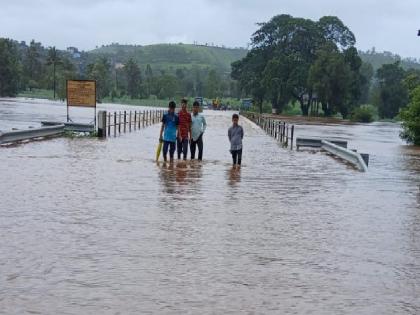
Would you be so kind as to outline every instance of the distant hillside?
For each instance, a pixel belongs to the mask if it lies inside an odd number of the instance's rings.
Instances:
[[[231,63],[244,57],[247,53],[247,49],[233,48],[228,48],[208,46],[185,44],[161,44],[141,46],[139,45],[129,45],[111,44],[88,52],[88,62],[93,62],[99,56],[104,56],[116,63],[125,63],[131,56],[142,66],[151,65],[153,69],[164,69],[189,68],[196,66],[203,68],[215,68],[226,74],[230,73],[231,69]],[[394,63],[399,60],[405,69],[411,68],[420,69],[420,63],[414,58],[402,58],[398,55],[388,52],[376,52],[375,50],[369,51],[359,51],[360,56],[364,62],[371,63],[375,71],[384,64]]]
[[[404,69],[414,68],[415,69],[420,69],[420,64],[418,60],[414,58],[406,58],[402,59],[399,55],[388,52],[387,51],[383,52],[377,52],[374,50],[370,51],[368,50],[367,52],[359,51],[359,54],[362,60],[367,63],[370,63],[375,71],[379,68],[384,64],[394,63],[397,61],[401,61],[401,64]]]
[[[112,44],[88,52],[89,56],[89,62],[93,62],[98,56],[104,56],[110,59],[115,63],[123,63],[132,57],[142,66],[151,65],[153,69],[184,68],[189,68],[196,66],[203,68],[208,67],[217,69],[224,73],[230,73],[231,69],[231,63],[244,57],[247,53],[247,49],[236,49],[208,46],[203,46],[187,44],[163,44],[140,46]]]

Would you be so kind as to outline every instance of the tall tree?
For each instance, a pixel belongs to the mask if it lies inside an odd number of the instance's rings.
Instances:
[[[20,72],[21,67],[19,61],[17,57],[18,55],[16,46],[13,41],[8,39],[0,38],[0,96],[16,96],[18,90],[18,86],[21,70]]]
[[[94,64],[89,64],[87,67],[87,76],[89,79],[96,80],[97,88],[97,100],[101,100],[110,94],[111,83],[110,76],[110,64],[105,57],[100,57],[102,58],[98,58]]]
[[[360,98],[359,100],[360,104],[364,104],[368,103],[372,84],[372,80],[374,76],[374,72],[373,67],[370,63],[362,62],[360,69],[361,82],[360,85],[361,90],[360,93]]]
[[[311,67],[317,60],[317,51],[326,45],[327,43],[336,49],[337,53],[354,45],[355,41],[353,33],[336,17],[324,17],[316,22],[308,19],[298,18],[283,14],[275,16],[268,22],[259,24],[260,28],[251,36],[251,50],[245,58],[232,64],[232,78],[237,80],[244,91],[253,96],[260,105],[265,100],[271,101],[273,107],[281,110],[289,100],[297,100],[300,104],[303,115],[308,115],[313,98],[313,84],[309,84],[308,78]]]
[[[377,70],[377,77],[379,85],[379,96],[378,113],[381,118],[394,118],[398,113],[400,109],[408,103],[408,91],[406,85],[404,84],[405,72],[401,67],[400,62],[398,62],[391,64],[385,64]]]
[[[354,34],[350,30],[338,17],[334,16],[323,16],[317,23],[325,40],[328,42],[334,43],[339,49],[343,50],[351,47],[355,45],[356,41]]]
[[[140,68],[133,58],[131,58],[125,63],[124,70],[125,74],[127,83],[127,93],[131,98],[135,98],[139,96],[140,92],[140,88],[142,81]]]
[[[321,102],[323,111],[325,116],[330,116],[337,112],[341,112],[344,118],[347,116],[348,112],[345,107],[347,99],[349,95],[350,86],[350,77],[351,73],[349,65],[345,63],[344,57],[333,44],[329,43],[317,52],[317,59],[311,68],[308,80],[317,94],[318,100]]]
[[[146,65],[145,76],[146,96],[148,97],[151,95],[153,91],[154,77],[152,68],[150,64],[148,64]]]
[[[264,53],[258,49],[251,49],[243,59],[232,63],[232,68],[231,77],[236,80],[237,80],[240,88],[246,95],[252,95],[256,104],[259,108],[261,114],[262,108],[263,103],[266,93],[266,88],[262,81],[263,72],[266,66],[266,58]]]
[[[54,76],[55,76],[57,95],[59,98],[64,100],[66,97],[66,84],[67,80],[69,80],[77,78],[77,73],[75,65],[67,58],[64,56],[62,56],[57,64],[57,67],[56,72]]]
[[[213,69],[209,71],[206,82],[206,93],[205,93],[208,98],[212,98],[220,97],[220,78],[216,71]]]
[[[157,79],[157,83],[158,91],[157,96],[162,99],[173,98],[176,96],[176,93],[178,89],[178,82],[175,76],[167,74],[166,74],[159,76]]]
[[[348,93],[347,98],[340,108],[340,112],[345,119],[354,109],[360,105],[360,100],[362,92],[362,84],[364,84],[364,78],[360,71],[362,65],[362,61],[358,54],[356,47],[351,46],[343,52],[344,57],[344,61],[348,66],[349,71],[348,76]]]
[[[57,66],[62,63],[62,61],[59,53],[54,46],[48,49],[47,64],[48,65],[52,66],[53,76],[53,82],[54,100],[56,97],[56,85],[57,87],[56,80],[56,74]]]
[[[401,114],[402,124],[403,130],[400,135],[404,139],[408,142],[420,146],[420,84],[416,87],[413,86],[410,95],[410,102],[406,108],[402,109]]]
[[[29,87],[30,90],[35,87],[37,87],[41,77],[42,73],[42,66],[40,52],[41,48],[42,48],[40,43],[36,43],[33,39],[29,46],[26,50],[25,56],[23,64],[23,71],[24,75],[25,85]]]

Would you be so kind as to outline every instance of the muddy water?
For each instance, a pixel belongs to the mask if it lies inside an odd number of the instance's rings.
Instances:
[[[226,133],[230,122],[229,113],[205,112],[208,124],[205,140],[204,162],[196,163],[155,164],[153,159],[158,133],[158,125],[108,140],[59,138],[0,149],[0,314],[254,314],[419,314],[420,308],[420,151],[406,146],[398,139],[399,128],[395,124],[296,126],[297,135],[339,137],[350,140],[350,146],[371,154],[369,172],[361,173],[327,155],[304,150],[298,152],[283,149],[254,125],[242,119],[245,132],[243,166],[240,171],[231,170]],[[0,120],[13,126],[17,120],[23,125],[63,113],[61,104],[33,105],[22,115],[24,100],[15,105],[9,105],[9,118]]]

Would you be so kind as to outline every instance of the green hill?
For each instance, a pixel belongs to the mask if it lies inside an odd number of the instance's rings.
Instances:
[[[113,63],[123,63],[131,57],[135,59],[141,66],[151,65],[153,69],[184,68],[188,69],[195,66],[202,68],[214,68],[219,70],[223,73],[230,73],[231,69],[231,63],[242,58],[246,55],[248,50],[239,48],[227,48],[186,44],[162,44],[142,46],[127,45],[111,44],[88,52],[90,61],[91,62],[99,56],[103,56],[111,59]]]
[[[213,68],[217,69],[223,73],[229,74],[231,70],[231,63],[242,58],[246,55],[247,50],[242,48],[229,48],[199,45],[183,44],[161,44],[141,46],[139,45],[126,45],[114,44],[103,46],[88,52],[88,62],[94,62],[97,57],[103,56],[109,59],[114,63],[124,63],[131,57],[135,59],[141,66],[151,65],[153,69],[170,69],[185,68],[189,69],[195,66],[202,68]],[[411,68],[420,69],[420,64],[415,58],[403,58],[390,52],[378,52],[374,51],[358,52],[363,61],[372,64],[375,71],[384,64],[393,63],[399,60],[405,69]]]

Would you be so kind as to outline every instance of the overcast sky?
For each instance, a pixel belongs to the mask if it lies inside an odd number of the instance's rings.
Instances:
[[[137,44],[144,45],[158,43],[196,42],[203,43],[207,42],[230,47],[245,47],[249,42],[251,34],[257,29],[256,22],[263,22],[278,14],[285,14],[317,20],[324,15],[336,15],[355,33],[358,49],[366,50],[375,47],[377,51],[390,51],[405,57],[420,58],[420,37],[417,37],[417,31],[420,27],[420,0],[259,0],[158,0],[152,1],[133,0],[0,0],[0,36],[29,42],[32,38],[46,46],[55,46],[61,50],[69,46],[75,46],[83,50],[89,50],[101,45],[116,42],[123,44]]]

